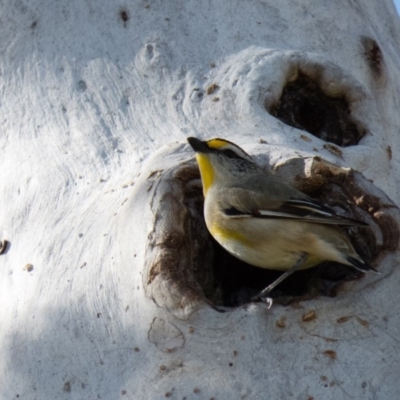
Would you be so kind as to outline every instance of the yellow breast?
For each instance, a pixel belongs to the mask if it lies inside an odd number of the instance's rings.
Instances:
[[[227,229],[215,224],[210,228],[210,232],[215,239],[223,246],[225,247],[231,242],[237,242],[247,247],[251,248],[253,244],[252,240],[250,240],[242,233],[236,230]]]

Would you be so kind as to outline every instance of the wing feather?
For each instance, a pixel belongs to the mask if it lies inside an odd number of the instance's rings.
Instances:
[[[296,220],[311,223],[315,223],[346,226],[368,226],[365,222],[339,215],[332,209],[294,189],[291,194],[295,194],[297,198],[290,198],[285,201],[276,197],[272,199],[265,198],[264,194],[253,190],[238,188],[231,188],[228,195],[224,197],[224,210],[225,214],[233,218],[262,218],[285,219]],[[246,198],[245,204],[236,200]]]

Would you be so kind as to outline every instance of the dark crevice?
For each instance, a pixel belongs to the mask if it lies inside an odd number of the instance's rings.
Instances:
[[[286,124],[293,127],[306,131],[319,138],[325,141],[330,142],[342,147],[356,145],[365,134],[365,130],[356,123],[352,118],[348,102],[344,96],[338,97],[330,97],[325,94],[314,80],[303,73],[299,72],[297,79],[287,83],[278,102],[273,107],[268,110],[271,114]]]
[[[217,305],[222,305],[228,307],[236,307],[250,302],[252,297],[257,294],[280,276],[283,272],[254,267],[239,260],[229,254],[217,243],[213,240],[214,248],[214,274],[220,298],[210,298]],[[287,304],[293,301],[309,299],[320,296],[335,297],[340,284],[346,281],[359,278],[363,274],[354,269],[337,263],[326,262],[312,268],[297,272],[286,279],[270,293],[270,297],[274,298],[276,303]]]
[[[373,39],[369,37],[363,36],[361,38],[361,42],[363,49],[363,55],[374,78],[378,80],[384,75],[385,65],[384,58],[381,50],[377,42]]]
[[[125,28],[127,27],[127,24],[130,18],[129,11],[125,9],[121,8],[119,11],[119,16]]]

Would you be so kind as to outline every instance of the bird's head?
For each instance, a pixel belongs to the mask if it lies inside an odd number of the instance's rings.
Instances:
[[[241,178],[250,172],[258,170],[258,166],[248,154],[237,145],[227,140],[218,138],[203,141],[190,136],[187,140],[195,152],[201,175],[203,186],[203,191],[205,196],[211,186],[218,182],[229,183]]]

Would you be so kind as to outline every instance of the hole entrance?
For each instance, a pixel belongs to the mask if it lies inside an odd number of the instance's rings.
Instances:
[[[193,160],[165,170],[154,170],[144,181],[151,200],[149,204],[154,217],[153,227],[149,233],[146,247],[144,283],[146,295],[160,307],[164,307],[178,317],[186,317],[207,302],[215,306],[234,307],[250,303],[252,297],[275,280],[282,272],[254,267],[237,260],[216,243],[207,230],[204,219],[202,186],[199,171]],[[357,252],[372,266],[386,254],[398,251],[399,227],[393,213],[397,206],[372,194],[378,190],[358,172],[333,174],[328,166],[318,165],[314,170],[315,182],[306,177],[297,177],[296,184],[303,192],[329,206],[341,215],[367,222],[371,228],[348,228],[349,236]],[[326,261],[321,265],[297,272],[276,287],[270,294],[276,302],[284,305],[321,296],[335,296],[339,290],[345,290],[344,282],[365,276],[352,268]]]
[[[330,97],[326,95],[315,81],[303,73],[299,72],[297,79],[287,83],[277,104],[267,111],[281,121],[290,126],[306,131],[323,140],[343,147],[356,145],[365,134],[365,130],[357,125],[352,118],[348,102],[344,96],[338,97]]]

